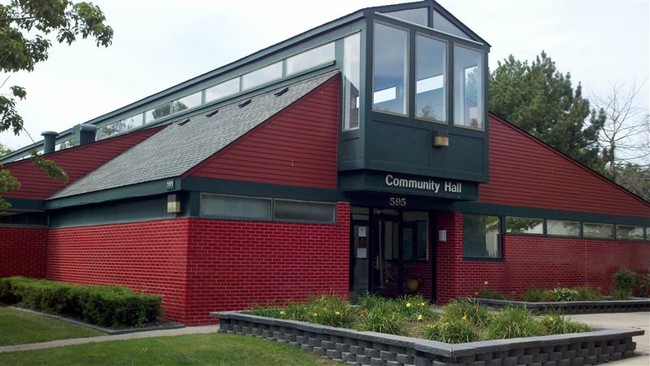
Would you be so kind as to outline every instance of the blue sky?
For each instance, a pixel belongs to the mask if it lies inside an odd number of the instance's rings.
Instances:
[[[309,29],[364,7],[397,3],[401,1],[373,0],[330,0],[323,6],[310,1],[228,1],[190,0],[182,2],[166,0],[94,0],[104,11],[115,31],[114,44],[108,48],[96,48],[89,39],[69,46],[56,44],[51,50],[49,59],[36,67],[35,72],[12,74],[6,85],[22,85],[28,89],[28,99],[19,103],[19,111],[24,118],[27,131],[38,141],[45,130],[62,131],[186,80],[223,65]],[[526,1],[502,0],[439,0],[442,5],[492,45],[489,68],[494,69],[499,61],[511,54],[521,60],[533,60],[543,49],[555,61],[558,69],[564,73],[570,72],[574,85],[581,81],[584,95],[606,98],[613,84],[636,82],[643,85],[636,102],[648,112],[650,103],[650,1],[569,1],[540,0]],[[31,143],[26,135],[16,136],[6,132],[0,135],[0,143],[14,149]]]

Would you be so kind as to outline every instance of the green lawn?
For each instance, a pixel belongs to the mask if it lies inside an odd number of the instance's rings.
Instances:
[[[61,339],[74,338],[79,338],[104,335],[104,333],[88,328],[78,326],[65,322],[39,315],[4,307],[0,307],[0,346],[42,342]]]
[[[338,364],[308,352],[290,346],[248,336],[239,336],[223,334],[207,334],[114,341],[31,351],[0,353],[0,366],[37,365],[197,365],[305,365],[326,366]],[[51,318],[0,306],[0,346],[41,342],[59,339],[91,337],[105,334],[88,328],[77,326]]]
[[[205,365],[244,365],[259,366],[312,365],[321,366],[338,364],[308,352],[288,345],[246,336],[213,333],[205,335],[193,335],[151,338],[106,342],[56,348],[44,350],[6,353],[0,353],[0,366],[39,365]]]

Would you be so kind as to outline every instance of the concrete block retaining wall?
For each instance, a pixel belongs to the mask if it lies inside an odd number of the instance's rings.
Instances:
[[[551,311],[560,311],[564,314],[610,313],[650,311],[650,299],[644,298],[638,298],[627,300],[588,301],[543,302],[529,302],[476,298],[477,302],[491,307],[522,306],[527,308],[532,311],[540,313]]]
[[[644,330],[618,329],[599,330],[585,333],[488,341],[459,344],[451,344],[414,338],[369,332],[363,332],[302,322],[254,316],[239,312],[216,312],[210,314],[220,319],[220,332],[251,335],[276,341],[311,351],[328,358],[356,365],[387,366],[410,365],[420,366],[449,365],[472,365],[477,366],[500,365],[590,365],[608,362],[632,356],[636,347],[631,337],[644,334]]]

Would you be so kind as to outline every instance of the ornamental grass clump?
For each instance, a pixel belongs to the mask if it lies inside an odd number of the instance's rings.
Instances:
[[[348,302],[336,297],[327,296],[315,297],[306,303],[295,303],[282,307],[272,306],[265,308],[256,307],[249,313],[256,315],[310,322],[359,330],[416,337],[448,343],[460,343],[487,340],[582,332],[590,330],[587,326],[567,320],[560,314],[551,314],[541,317],[537,317],[524,307],[510,307],[500,311],[494,311],[472,299],[461,299],[453,301],[439,311],[435,311],[431,304],[421,296],[404,296],[396,299],[392,299],[371,295],[366,295],[359,298],[357,306],[351,307]]]
[[[444,307],[444,314],[459,319],[463,319],[468,321],[472,325],[479,328],[483,328],[492,321],[493,314],[488,307],[483,306],[471,299],[458,299],[451,302]]]
[[[410,302],[408,307],[406,302],[368,294],[359,298],[358,306],[357,310],[358,320],[355,328],[359,330],[370,331],[392,334],[404,334],[407,317],[405,310],[412,306]]]
[[[544,334],[544,327],[535,317],[530,311],[523,307],[508,307],[503,310],[496,313],[484,330],[484,335],[485,339],[500,339],[539,336]]]
[[[460,318],[450,314],[445,314],[440,316],[437,321],[427,324],[422,331],[422,336],[426,339],[449,343],[461,343],[479,341],[479,335],[478,328],[468,320],[469,316],[464,316]]]
[[[541,323],[544,328],[544,334],[547,335],[560,334],[575,333],[586,332],[592,330],[589,326],[580,323],[574,322],[566,318],[560,313],[549,313],[541,319]]]

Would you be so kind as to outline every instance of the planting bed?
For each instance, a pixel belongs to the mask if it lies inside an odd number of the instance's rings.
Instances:
[[[632,356],[636,347],[631,337],[644,334],[644,330],[610,329],[581,333],[452,344],[407,337],[370,332],[363,332],[296,321],[256,316],[240,312],[215,312],[210,314],[220,319],[220,332],[252,335],[293,345],[332,359],[359,365],[384,365],[388,366],[407,365],[511,365],[526,364],[549,365],[583,365],[604,363]]]

